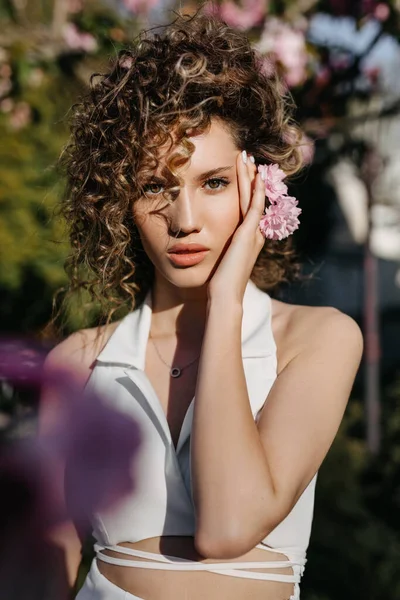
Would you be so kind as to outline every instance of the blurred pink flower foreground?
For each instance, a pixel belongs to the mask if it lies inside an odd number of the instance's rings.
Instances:
[[[84,540],[91,529],[91,515],[101,509],[110,508],[134,488],[134,461],[140,441],[139,430],[135,421],[107,406],[102,398],[88,391],[84,393],[73,372],[44,369],[43,365],[46,354],[31,342],[13,340],[0,340],[0,382],[14,390],[15,402],[21,394],[31,405],[30,418],[13,417],[0,432],[0,536],[5,550],[0,556],[0,597],[5,599],[32,600],[56,599],[67,600],[71,597],[62,549],[51,539],[73,519],[80,539]],[[43,389],[43,401],[47,406],[45,427],[41,421],[43,434],[35,435],[35,402]]]
[[[5,472],[24,482],[32,491],[32,506],[26,507],[35,522],[31,524],[34,530],[44,530],[71,518],[82,526],[82,530],[90,528],[90,516],[98,510],[108,508],[134,489],[133,460],[140,443],[140,433],[137,423],[131,418],[109,407],[101,397],[88,390],[84,392],[72,371],[44,368],[44,353],[30,348],[17,341],[0,341],[0,380],[37,391],[46,387],[47,412],[51,415],[51,423],[47,424],[46,431],[6,446],[7,451],[0,454],[0,475]],[[67,497],[67,506],[64,505],[64,492]]]

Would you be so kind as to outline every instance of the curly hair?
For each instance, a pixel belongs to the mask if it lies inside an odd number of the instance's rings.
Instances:
[[[143,195],[145,182],[158,166],[160,147],[167,143],[179,149],[168,159],[167,168],[176,182],[176,168],[189,160],[194,148],[188,135],[191,130],[206,131],[213,119],[219,119],[228,126],[238,150],[247,149],[259,164],[278,163],[289,177],[302,168],[301,131],[293,119],[294,102],[274,70],[264,68],[263,60],[252,47],[246,35],[231,28],[213,16],[197,15],[182,15],[157,33],[153,30],[141,32],[132,47],[121,51],[106,74],[93,74],[88,94],[74,107],[70,140],[61,157],[67,181],[66,192],[61,211],[68,224],[72,251],[64,264],[70,280],[68,294],[82,289],[89,293],[91,301],[102,306],[102,320],[110,321],[115,312],[122,308],[131,310],[141,302],[153,281],[154,269],[141,244],[132,209],[133,203]],[[275,242],[267,240],[254,267],[251,278],[260,289],[271,290],[283,281],[288,281],[298,268],[290,240]]]

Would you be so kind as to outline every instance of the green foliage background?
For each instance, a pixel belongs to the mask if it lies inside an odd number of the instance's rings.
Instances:
[[[6,48],[7,58],[3,61],[12,68],[12,90],[9,97],[16,108],[21,103],[30,107],[29,123],[21,127],[12,126],[12,113],[0,111],[0,134],[2,142],[0,146],[0,322],[2,331],[37,334],[50,317],[53,293],[68,282],[62,266],[68,251],[67,234],[57,213],[58,203],[63,191],[63,183],[57,167],[58,158],[68,138],[68,113],[86,87],[91,73],[101,71],[116,53],[122,42],[132,38],[139,27],[137,22],[125,19],[122,24],[120,17],[105,4],[88,0],[84,12],[69,17],[82,32],[94,34],[99,49],[91,53],[70,48],[61,40],[51,34],[51,2],[36,2],[28,0],[24,22],[18,22],[12,10],[13,3],[6,0],[0,0],[0,17],[3,24],[0,45]],[[86,324],[71,304],[65,331],[74,330]]]
[[[34,332],[48,319],[51,293],[65,282],[62,264],[67,250],[62,223],[53,214],[61,186],[55,170],[56,160],[67,134],[61,120],[65,112],[71,89],[69,85],[65,96],[60,93],[66,83],[57,73],[54,78],[49,77],[40,90],[28,91],[24,96],[29,99],[35,114],[34,121],[29,128],[16,132],[10,130],[4,118],[0,124],[0,132],[2,143],[0,150],[0,285],[2,290],[0,304],[2,328],[9,331]],[[27,303],[27,294],[31,301]]]

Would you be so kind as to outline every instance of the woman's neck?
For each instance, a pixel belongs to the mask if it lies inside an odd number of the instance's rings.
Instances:
[[[197,341],[202,337],[205,325],[207,309],[207,285],[200,288],[179,288],[166,281],[161,281],[156,278],[152,288],[152,337],[165,337],[178,335],[188,341]]]

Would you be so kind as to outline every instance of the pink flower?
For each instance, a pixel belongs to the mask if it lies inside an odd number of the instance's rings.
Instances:
[[[307,75],[306,69],[308,62],[308,56],[304,31],[299,28],[294,28],[288,24],[276,18],[267,18],[262,36],[256,47],[263,54],[272,54],[275,61],[281,64],[284,69],[286,82],[289,87],[294,87],[300,85],[305,79]]]
[[[134,14],[142,14],[147,15],[153,8],[157,7],[161,0],[123,0],[123,3],[126,9]]]
[[[300,150],[302,154],[304,165],[310,164],[313,161],[315,152],[315,146],[314,141],[304,134],[300,145]]]
[[[22,101],[16,104],[13,111],[10,115],[9,122],[12,129],[16,130],[20,130],[26,127],[31,121],[32,113],[30,105],[26,102]]]
[[[274,51],[279,61],[284,67],[286,72],[285,77],[287,83],[290,88],[298,85],[304,81],[306,74],[306,69],[308,58],[306,51],[305,40],[303,32],[297,31],[291,28],[287,27],[286,31],[282,31],[275,39]]]
[[[10,433],[0,430],[0,538],[6,550],[0,558],[0,597],[21,600],[42,600],[49,597],[59,600],[71,598],[66,579],[65,567],[57,548],[49,539],[53,532],[63,528],[66,520],[73,518],[81,536],[86,536],[90,529],[89,517],[94,511],[109,508],[134,488],[134,460],[140,439],[140,432],[134,420],[109,406],[99,397],[88,391],[84,394],[73,373],[43,369],[44,351],[29,341],[14,339],[0,340],[0,382],[15,390],[25,399],[30,398],[31,412],[44,383],[48,387],[44,398],[48,405],[46,430],[36,434],[37,425],[32,417],[16,418],[15,413],[8,426]],[[66,495],[67,506],[62,498]]]
[[[298,201],[294,197],[286,196],[281,196],[276,202],[272,204],[265,210],[265,214],[260,221],[260,230],[266,238],[273,240],[281,240],[289,236],[298,228],[299,224],[298,216],[301,214],[301,209],[297,208]]]
[[[219,17],[232,27],[242,30],[246,30],[250,29],[262,21],[268,8],[264,0],[243,0],[242,7],[231,0],[227,0],[220,5],[219,10]]]
[[[5,63],[0,66],[0,77],[9,79],[10,77],[11,79],[12,71],[11,67],[9,64]]]
[[[97,396],[87,393],[78,406],[74,400],[71,408],[59,414],[53,431],[47,436],[38,440],[44,456],[49,465],[51,457],[60,457],[66,464],[66,488],[69,492],[68,496],[68,511],[75,521],[86,525],[86,517],[94,512],[107,509],[133,490],[134,482],[132,458],[139,445],[140,433],[136,423],[133,419],[115,410]],[[79,391],[74,384],[65,390],[66,395],[75,397]],[[65,377],[66,373],[53,373],[52,377]]]
[[[374,13],[374,15],[379,21],[384,22],[389,18],[390,14],[390,9],[388,5],[384,3],[379,3],[376,7]]]
[[[266,195],[269,199],[272,202],[276,201],[279,197],[284,196],[287,192],[288,188],[283,182],[283,180],[287,175],[280,169],[278,164],[269,164],[267,165],[259,165],[258,170],[264,178],[265,184]]]
[[[43,386],[52,391],[57,399],[51,407],[52,398],[47,391],[48,414],[52,410],[51,423],[48,418],[47,431],[0,449],[0,479],[5,472],[10,481],[20,482],[31,493],[20,499],[24,506],[25,518],[30,520],[26,523],[25,534],[27,539],[33,531],[44,536],[48,529],[71,518],[86,532],[89,526],[90,515],[99,510],[107,509],[134,489],[134,468],[133,460],[140,443],[140,431],[136,422],[130,417],[115,410],[99,396],[87,390],[84,394],[73,372],[62,370],[43,370],[44,353],[17,340],[0,341],[0,379],[37,393]],[[65,507],[62,499],[65,490],[69,504]],[[64,482],[62,465],[66,465]]]
[[[313,140],[308,137],[303,131],[299,140],[297,133],[290,129],[283,136],[285,140],[290,144],[296,145],[300,151],[302,155],[304,165],[310,164],[313,160],[315,151],[315,146]]]
[[[3,97],[4,97],[11,91],[12,87],[12,83],[10,79],[0,79],[0,98]]]
[[[14,106],[14,101],[10,98],[6,98],[0,101],[0,111],[3,113],[9,113],[13,110]]]
[[[65,41],[68,47],[75,50],[86,52],[92,52],[97,50],[97,43],[95,38],[91,34],[79,31],[75,24],[71,23],[67,23],[64,28],[63,35]]]
[[[298,201],[293,197],[287,195],[287,186],[282,182],[286,176],[285,172],[281,170],[278,164],[258,165],[258,170],[262,177],[265,183],[265,193],[270,202],[270,206],[265,209],[265,214],[261,219],[259,225],[261,231],[266,238],[273,240],[281,240],[289,236],[298,228],[299,224],[298,216],[301,214],[301,209],[297,208]]]
[[[68,10],[68,12],[72,14],[81,12],[83,8],[83,0],[67,0]]]

